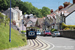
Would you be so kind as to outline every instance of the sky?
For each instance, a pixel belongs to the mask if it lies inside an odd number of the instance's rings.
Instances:
[[[57,10],[60,5],[64,6],[63,5],[64,2],[68,2],[73,3],[72,0],[22,0],[20,1],[27,2],[31,2],[33,6],[37,7],[38,9],[42,9],[43,6],[47,7],[54,10],[54,11]]]

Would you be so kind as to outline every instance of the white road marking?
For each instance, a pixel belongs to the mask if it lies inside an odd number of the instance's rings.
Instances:
[[[44,39],[40,39],[43,40],[45,42],[50,43],[52,46],[53,47],[48,50],[51,50],[56,46],[52,43],[44,40]],[[39,37],[38,36],[38,38],[39,38]]]
[[[52,50],[55,46],[54,44],[50,42],[50,43],[53,47],[48,50]]]

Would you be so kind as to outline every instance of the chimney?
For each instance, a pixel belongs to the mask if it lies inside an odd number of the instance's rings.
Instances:
[[[70,6],[70,2],[65,2],[64,4],[63,2],[64,8],[68,6],[69,4]]]
[[[61,6],[63,5],[59,6],[58,10],[59,8],[59,11],[65,7]]]
[[[51,13],[53,13],[53,9],[51,9]]]
[[[75,4],[75,0],[73,0],[73,4]]]

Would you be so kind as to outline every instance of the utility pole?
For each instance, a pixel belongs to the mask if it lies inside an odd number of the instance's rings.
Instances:
[[[11,42],[11,0],[10,1],[10,22],[9,33],[9,42]]]

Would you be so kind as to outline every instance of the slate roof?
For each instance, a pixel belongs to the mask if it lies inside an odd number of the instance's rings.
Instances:
[[[70,5],[63,9],[59,11],[59,13],[63,12],[65,15],[66,16],[71,13],[71,12],[75,10],[75,4],[70,4]]]
[[[74,11],[75,13],[75,10],[73,11],[66,16],[66,17],[73,13]]]
[[[57,9],[56,11],[52,11],[54,12],[46,16],[50,19],[51,17],[52,19],[56,19],[56,12],[59,10]]]
[[[70,7],[68,7],[70,8],[66,10],[70,13],[75,10],[75,4],[74,4]]]
[[[71,4],[66,7],[60,10],[61,11],[65,11],[66,10],[74,4]]]
[[[43,18],[38,18],[38,23],[40,26],[43,22]]]
[[[34,22],[35,24],[37,20],[37,18],[29,18],[31,19],[24,18],[24,19],[26,23],[24,24],[26,24],[30,21]]]

